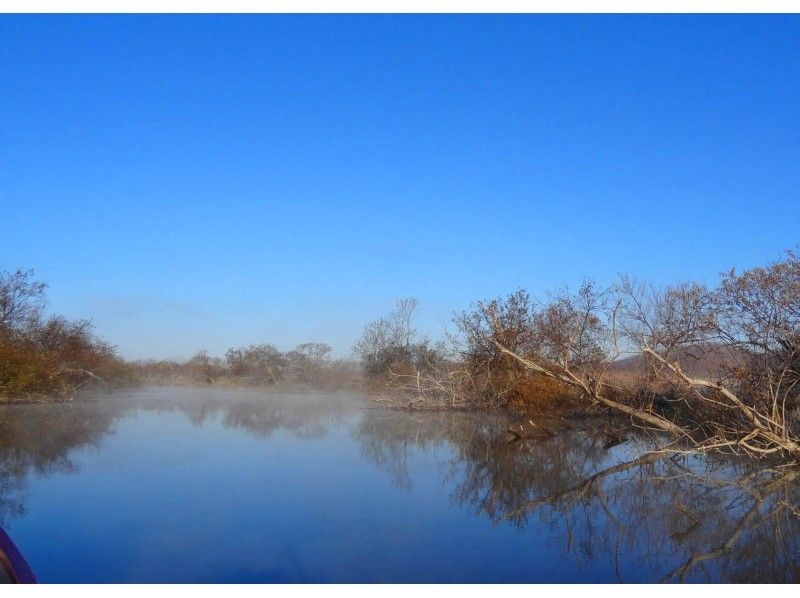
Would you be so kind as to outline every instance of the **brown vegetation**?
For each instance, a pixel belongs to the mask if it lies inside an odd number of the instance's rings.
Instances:
[[[654,376],[673,384],[690,413],[685,429],[696,436],[698,431],[707,439],[707,447],[729,447],[760,455],[786,451],[800,460],[800,262],[796,254],[789,252],[784,260],[739,274],[734,271],[725,274],[718,288],[712,290],[690,282],[660,291],[622,279],[621,292],[626,302],[627,332],[649,362]],[[700,373],[689,373],[676,357],[683,351],[698,363],[706,365]]]
[[[74,396],[76,392],[93,386],[126,383],[247,386],[275,389],[331,390],[360,388],[362,376],[357,364],[346,360],[332,359],[330,345],[314,342],[301,344],[291,351],[283,352],[268,343],[228,349],[224,359],[209,356],[205,351],[200,351],[187,361],[150,360],[127,363],[118,357],[113,347],[93,334],[91,323],[85,320],[71,321],[61,316],[44,317],[46,285],[34,280],[30,271],[18,270],[0,274],[0,401],[25,401]]]
[[[69,395],[93,382],[118,381],[126,376],[126,366],[116,355],[113,347],[94,336],[90,322],[84,320],[72,321],[60,316],[43,317],[45,302],[44,292],[47,285],[33,280],[31,271],[17,270],[12,272],[0,272],[0,400]]]
[[[523,290],[501,300],[482,302],[454,318],[458,331],[447,351],[415,337],[409,301],[400,304],[394,315],[370,324],[356,348],[380,398],[409,407],[518,407],[544,414],[604,409],[630,417],[635,425],[666,432],[693,450],[725,449],[760,456],[781,453],[800,460],[800,259],[790,251],[783,260],[739,274],[731,270],[714,290],[691,282],[660,289],[622,277],[615,287],[603,290],[586,281],[576,293],[561,292],[536,305]]]
[[[205,351],[201,351],[185,362],[163,360],[135,361],[131,365],[138,381],[150,384],[239,386],[287,390],[331,390],[361,388],[361,374],[357,364],[346,360],[337,360],[330,357],[331,347],[324,343],[311,342],[301,344],[291,351],[283,352],[268,343],[228,349],[224,359],[210,357]]]

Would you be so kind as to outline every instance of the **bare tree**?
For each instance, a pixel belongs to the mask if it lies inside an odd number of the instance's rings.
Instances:
[[[414,326],[414,318],[418,303],[415,299],[399,299],[391,313],[366,325],[361,337],[354,346],[354,352],[358,355],[370,389],[378,400],[405,407],[421,409],[466,408],[473,405],[463,391],[465,370],[449,360],[442,342],[434,345],[425,337],[418,334]]]
[[[734,271],[727,273],[717,289],[711,290],[696,284],[683,284],[661,290],[623,278],[619,288],[625,303],[626,334],[648,359],[655,375],[681,389],[695,414],[694,423],[710,437],[702,443],[704,447],[741,449],[758,456],[786,451],[800,460],[800,440],[798,436],[798,357],[800,353],[800,261],[795,253],[789,252],[785,260],[738,274]]]
[[[353,348],[354,353],[360,358],[366,374],[370,376],[378,375],[386,371],[393,361],[410,358],[415,344],[425,343],[426,339],[417,339],[414,324],[414,318],[418,303],[413,297],[396,300],[394,309],[386,316],[370,322],[365,326],[361,336],[356,342]]]
[[[116,354],[114,347],[96,337],[88,320],[69,320],[61,316],[43,317],[46,284],[33,280],[33,271],[18,269],[10,272],[0,272],[0,399],[40,396],[68,395],[90,383],[124,379],[127,375],[125,366]]]
[[[691,442],[692,450],[729,449],[761,456],[785,452],[800,460],[800,259],[791,251],[784,260],[738,274],[731,270],[714,290],[693,282],[660,289],[623,277],[615,290],[599,290],[586,282],[576,294],[561,293],[530,313],[530,329],[523,343],[518,343],[519,334],[510,335],[495,303],[489,306],[490,339],[502,353],[514,358],[528,370],[559,381],[578,390],[582,397]],[[649,366],[650,386],[658,391],[659,385],[670,384],[679,394],[673,403],[662,399],[660,407],[616,387],[612,374],[618,359],[625,351],[643,356]]]
[[[233,376],[247,378],[268,385],[273,385],[280,379],[287,364],[287,357],[272,344],[262,343],[262,344],[230,349],[226,352],[225,357],[229,371]]]
[[[496,340],[511,351],[522,353],[529,351],[533,338],[533,315],[534,305],[528,293],[521,288],[502,299],[475,302],[470,309],[455,315],[453,319],[457,332],[450,336],[450,341],[469,375],[465,380],[469,385],[461,390],[481,398],[488,406],[519,405],[543,394],[549,398],[563,389],[541,387],[541,380],[529,375],[524,366],[499,349],[494,341]]]
[[[300,355],[301,355],[315,365],[320,366],[326,362],[330,357],[332,350],[331,346],[325,343],[315,342],[309,342],[298,345],[294,350]]]
[[[0,271],[0,329],[10,330],[23,328],[39,319],[45,304],[44,290],[48,288],[46,284],[33,280],[33,271],[19,269],[9,272]]]
[[[577,390],[583,399],[603,405],[658,429],[682,436],[687,434],[680,426],[649,409],[629,405],[612,398],[607,381],[607,375],[612,364],[620,355],[619,340],[616,322],[619,302],[609,301],[611,294],[606,290],[598,290],[592,282],[585,282],[576,294],[565,292],[558,294],[532,314],[531,338],[527,346],[515,351],[503,344],[504,330],[500,320],[490,313],[489,317],[492,324],[491,339],[500,351],[516,360],[530,371],[561,382]]]

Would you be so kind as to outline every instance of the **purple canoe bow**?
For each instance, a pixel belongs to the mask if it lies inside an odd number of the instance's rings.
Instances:
[[[36,579],[28,564],[11,539],[0,526],[0,566],[5,572],[9,580],[13,583],[25,584],[36,583]]]

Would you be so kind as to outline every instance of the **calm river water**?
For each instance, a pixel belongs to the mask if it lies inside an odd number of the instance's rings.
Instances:
[[[639,458],[649,446],[636,438],[610,448],[599,421],[574,422],[552,439],[509,442],[503,431],[508,424],[502,415],[392,412],[346,394],[266,394],[245,391],[148,388],[80,402],[0,406],[0,524],[11,535],[41,582],[535,582],[800,581],[800,478],[789,468],[748,469],[724,457]]]

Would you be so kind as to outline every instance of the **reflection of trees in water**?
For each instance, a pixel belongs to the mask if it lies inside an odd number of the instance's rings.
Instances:
[[[390,473],[400,489],[412,488],[411,461],[418,451],[441,451],[444,466],[440,474],[451,489],[454,503],[468,505],[493,521],[547,534],[555,551],[559,546],[580,568],[606,562],[619,564],[618,574],[624,581],[627,563],[636,562],[643,578],[655,580],[800,581],[800,473],[793,469],[777,467],[756,469],[720,456],[698,457],[643,454],[643,445],[633,441],[605,451],[606,437],[588,423],[564,430],[548,440],[507,443],[502,431],[508,423],[502,415],[459,413],[413,413],[361,408],[347,396],[315,395],[305,396],[232,392],[157,392],[149,399],[141,393],[108,400],[39,405],[12,405],[0,407],[0,524],[24,511],[25,483],[29,474],[73,471],[70,450],[102,443],[117,419],[135,410],[175,411],[199,426],[214,416],[224,425],[264,438],[283,428],[300,437],[320,437],[348,414],[363,413],[353,432],[365,457]]]
[[[559,488],[543,488],[536,498],[527,500],[519,508],[502,514],[503,519],[525,526],[528,517],[536,516],[541,523],[553,525],[559,521],[574,545],[568,547],[581,565],[589,566],[596,555],[634,555],[654,579],[674,580],[795,581],[800,573],[797,534],[800,529],[800,519],[792,514],[786,505],[797,504],[799,496],[794,484],[795,472],[766,469],[747,473],[739,465],[720,459],[674,458],[652,453],[590,472],[583,472]]]
[[[591,423],[566,430],[547,440],[507,443],[500,417],[473,414],[419,414],[369,410],[355,432],[365,456],[392,475],[400,488],[411,488],[409,461],[416,451],[446,445],[452,461],[446,474],[455,503],[468,505],[494,521],[550,534],[554,548],[558,546],[582,569],[600,563],[610,563],[624,581],[624,563],[635,565],[638,578],[657,580],[800,581],[800,476],[795,469],[762,466],[761,470],[718,455],[702,457],[647,453],[644,440],[634,440],[609,451],[603,448],[608,438]]]
[[[284,428],[299,438],[320,438],[327,435],[331,427],[345,415],[358,409],[353,397],[347,395],[327,394],[311,394],[305,395],[243,391],[197,390],[188,391],[180,389],[173,392],[166,392],[157,399],[140,403],[140,409],[160,411],[176,411],[184,415],[196,426],[202,425],[211,417],[219,416],[223,426],[243,430],[250,434],[265,438]]]
[[[127,412],[128,403],[121,401],[77,401],[66,403],[23,405],[7,405],[0,407],[0,525],[10,517],[18,516],[24,513],[24,497],[27,477],[32,473],[42,474],[74,471],[75,467],[68,453],[73,449],[89,445],[98,445],[104,436],[110,432],[113,422]]]
[[[238,401],[225,410],[223,421],[225,426],[243,429],[260,437],[266,437],[281,429],[289,430],[296,436],[302,438],[321,438],[327,435],[332,425],[341,419],[343,413],[341,404],[329,397],[321,396],[297,401],[295,396],[294,402],[277,400],[267,402],[262,399],[252,399],[244,401]]]
[[[437,412],[407,412],[379,409],[367,409],[354,432],[354,436],[359,443],[363,455],[369,460],[390,473],[397,487],[404,490],[411,490],[412,482],[409,470],[409,459],[417,450],[434,450],[440,447],[450,447],[455,437],[461,441],[454,446],[477,451],[493,452],[492,445],[496,444],[492,438],[503,425],[505,417],[495,414],[481,414]]]
[[[317,438],[325,436],[332,425],[348,412],[358,408],[352,397],[322,394],[305,396],[234,391],[197,391],[182,389],[156,389],[151,391],[122,392],[115,396],[94,400],[26,405],[17,404],[0,406],[0,526],[10,518],[22,515],[25,511],[26,480],[33,472],[42,474],[75,471],[75,466],[70,457],[71,450],[86,446],[99,446],[116,420],[135,410],[180,413],[198,427],[212,417],[219,417],[224,426],[243,430],[259,437],[266,437],[280,429],[286,429],[301,438]]]
[[[736,477],[720,477],[704,474],[699,478],[693,471],[679,480],[672,492],[692,492],[694,519],[686,530],[675,535],[689,546],[688,555],[666,578],[680,580],[707,576],[713,573],[715,567],[723,567],[731,581],[779,581],[796,582],[800,580],[800,518],[793,511],[798,503],[797,471],[766,468],[762,470],[744,473]]]

